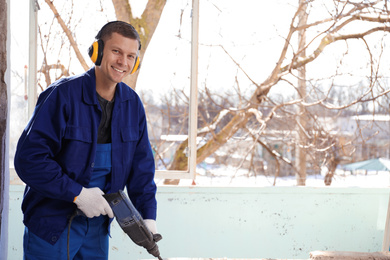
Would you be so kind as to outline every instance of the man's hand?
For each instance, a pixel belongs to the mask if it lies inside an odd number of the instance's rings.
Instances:
[[[145,224],[148,229],[153,233],[151,234],[157,234],[157,232],[156,221],[152,219],[144,219]]]
[[[111,218],[115,217],[111,208],[105,198],[103,197],[104,193],[101,189],[97,187],[93,188],[85,188],[83,187],[80,194],[76,198],[74,202],[81,211],[89,218],[97,217],[101,215],[107,215]]]

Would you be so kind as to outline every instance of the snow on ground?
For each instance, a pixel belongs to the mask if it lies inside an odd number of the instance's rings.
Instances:
[[[274,177],[261,175],[248,177],[248,170],[237,170],[232,167],[219,167],[215,169],[208,169],[206,173],[205,169],[198,168],[195,183],[199,186],[236,186],[241,187],[245,186],[252,187],[266,187],[273,186],[274,181]],[[386,188],[390,187],[390,172],[368,172],[367,175],[363,172],[352,174],[349,172],[340,171],[337,170],[330,187],[353,187],[376,188]],[[323,175],[317,174],[319,175],[307,175],[306,187],[325,187]],[[295,176],[290,176],[286,177],[277,177],[275,187],[289,187],[296,186],[296,180]],[[179,186],[187,186],[192,184],[192,180],[185,179],[187,180],[181,180]],[[163,180],[157,180],[157,185],[163,185]]]

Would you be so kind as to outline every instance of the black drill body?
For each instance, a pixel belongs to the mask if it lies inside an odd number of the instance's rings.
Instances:
[[[122,229],[130,238],[134,243],[145,248],[150,254],[159,259],[162,260],[157,244],[158,241],[162,239],[162,236],[159,234],[153,234],[146,226],[144,221],[142,217],[136,209],[129,198],[122,190],[116,193],[107,194],[103,195],[108,202],[113,211],[118,223]]]

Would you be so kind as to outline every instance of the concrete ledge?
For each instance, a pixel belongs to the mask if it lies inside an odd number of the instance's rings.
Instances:
[[[162,258],[186,257],[193,260],[222,260],[225,255],[228,260],[269,259],[310,259],[310,253],[321,250],[330,251],[380,252],[382,248],[390,188],[385,189],[363,188],[344,188],[278,187],[265,188],[249,187],[177,187],[159,186],[157,194],[158,208],[158,228],[164,238],[158,243]],[[9,185],[9,224],[8,259],[23,259],[22,239],[24,231],[23,216],[20,208],[25,185]],[[152,259],[145,249],[132,242],[119,226],[117,221],[113,221],[111,232],[109,260],[126,259]]]
[[[351,252],[323,251],[314,251],[310,253],[310,259],[313,260],[331,260],[329,259],[336,260],[389,260],[390,258],[390,252],[375,252],[371,253],[363,252]]]

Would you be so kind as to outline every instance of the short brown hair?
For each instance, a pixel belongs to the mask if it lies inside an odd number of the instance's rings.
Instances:
[[[125,37],[132,39],[137,40],[139,44],[139,51],[141,48],[141,44],[139,35],[135,28],[130,24],[126,22],[122,21],[111,21],[113,22],[109,22],[102,27],[96,36],[96,40],[102,40],[103,42],[111,37],[112,33],[117,33]]]

